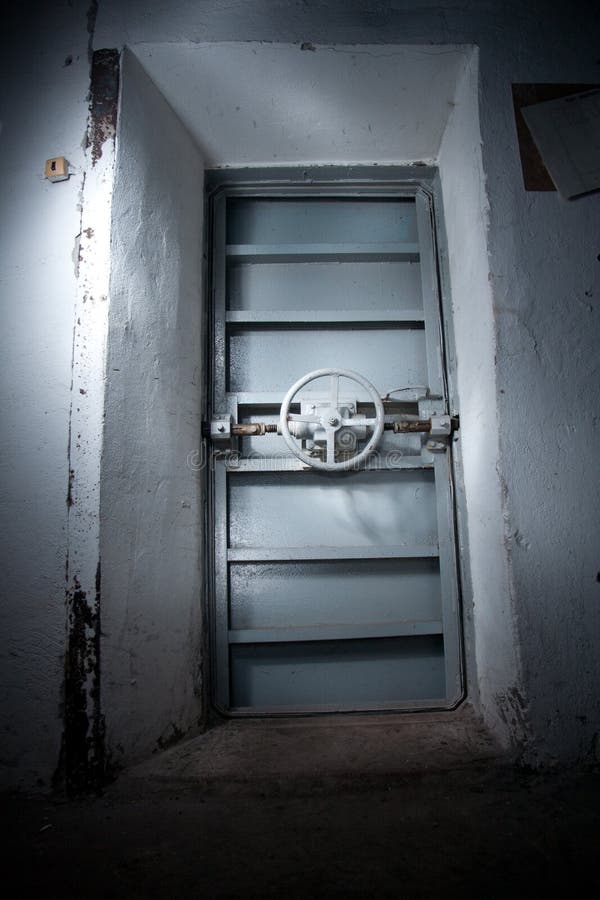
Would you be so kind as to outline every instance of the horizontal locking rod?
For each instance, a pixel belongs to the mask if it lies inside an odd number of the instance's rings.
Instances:
[[[235,436],[257,436],[269,433],[278,433],[279,424],[254,423],[250,424],[231,424],[231,434]]]
[[[392,431],[397,434],[416,433],[429,433],[432,428],[432,424],[431,420],[398,420],[394,422],[386,422],[384,428],[388,431]],[[256,423],[249,424],[231,424],[231,434],[234,436],[259,436],[267,434],[276,434],[279,430],[278,424]],[[450,431],[453,432],[457,431],[459,427],[459,421],[458,417],[451,417],[450,422]]]
[[[392,431],[397,434],[404,433],[419,433],[423,432],[428,433],[432,430],[432,420],[420,420],[416,421],[408,420],[398,420],[392,423],[385,423],[384,428],[386,430]],[[459,428],[459,417],[450,417],[450,433],[457,431]]]

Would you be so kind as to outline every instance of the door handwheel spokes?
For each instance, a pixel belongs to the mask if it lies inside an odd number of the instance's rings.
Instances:
[[[325,471],[342,471],[351,469],[364,462],[375,449],[381,438],[384,428],[384,409],[382,400],[374,386],[361,375],[351,370],[330,368],[325,368],[310,372],[297,381],[288,391],[281,405],[280,418],[280,432],[290,450],[302,461],[309,466]],[[297,393],[310,382],[328,376],[330,377],[328,400],[329,406],[325,408],[322,415],[308,414],[290,414],[289,409],[292,402]],[[375,417],[346,417],[340,408],[339,380],[341,376],[359,384],[368,394],[375,407]],[[311,456],[302,449],[291,434],[289,426],[290,422],[301,422],[320,425],[325,433],[325,459],[321,460]],[[372,433],[364,448],[353,457],[337,462],[335,460],[336,433],[341,428],[351,428],[355,426],[362,427],[367,426],[372,429]]]

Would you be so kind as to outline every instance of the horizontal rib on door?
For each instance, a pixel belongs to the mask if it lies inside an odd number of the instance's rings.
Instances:
[[[365,324],[386,324],[393,325],[419,323],[424,322],[424,314],[422,310],[411,309],[405,310],[331,310],[273,310],[269,309],[244,311],[236,310],[227,312],[226,319],[227,324],[242,325],[302,325],[319,323],[323,325],[360,323]]]
[[[235,629],[229,631],[229,643],[250,643],[307,642],[336,640],[367,639],[416,635],[442,634],[442,620],[417,620],[410,622],[372,623],[358,625],[325,625],[305,626],[298,628],[285,627],[266,629]]]
[[[344,261],[361,262],[406,261],[415,262],[419,260],[418,244],[381,244],[307,244],[279,244],[267,245],[249,244],[227,245],[226,252],[228,261],[257,263],[318,262],[339,262],[341,257]]]
[[[311,560],[321,560],[386,559],[403,558],[416,559],[438,556],[438,544],[424,545],[398,545],[384,547],[326,547],[297,547],[287,546],[274,548],[268,547],[253,547],[229,548],[227,552],[227,558],[229,562],[239,562]]]

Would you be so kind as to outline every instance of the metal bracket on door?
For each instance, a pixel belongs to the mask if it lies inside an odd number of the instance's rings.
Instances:
[[[217,414],[212,417],[211,422],[202,422],[202,436],[206,438],[210,438],[214,443],[224,445],[229,444],[233,433],[233,428],[237,426],[232,426],[232,416],[229,414]]]

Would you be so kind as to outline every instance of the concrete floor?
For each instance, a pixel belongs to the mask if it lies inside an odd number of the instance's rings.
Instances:
[[[598,896],[600,879],[596,858],[600,847],[600,770],[523,771],[493,744],[467,706],[455,713],[402,716],[355,716],[218,723],[207,732],[124,772],[101,796],[68,801],[64,797],[14,796],[5,798],[5,850],[10,861],[3,878],[16,886],[19,897],[72,898],[178,898],[466,897],[505,898],[509,892],[527,891],[533,896]]]

